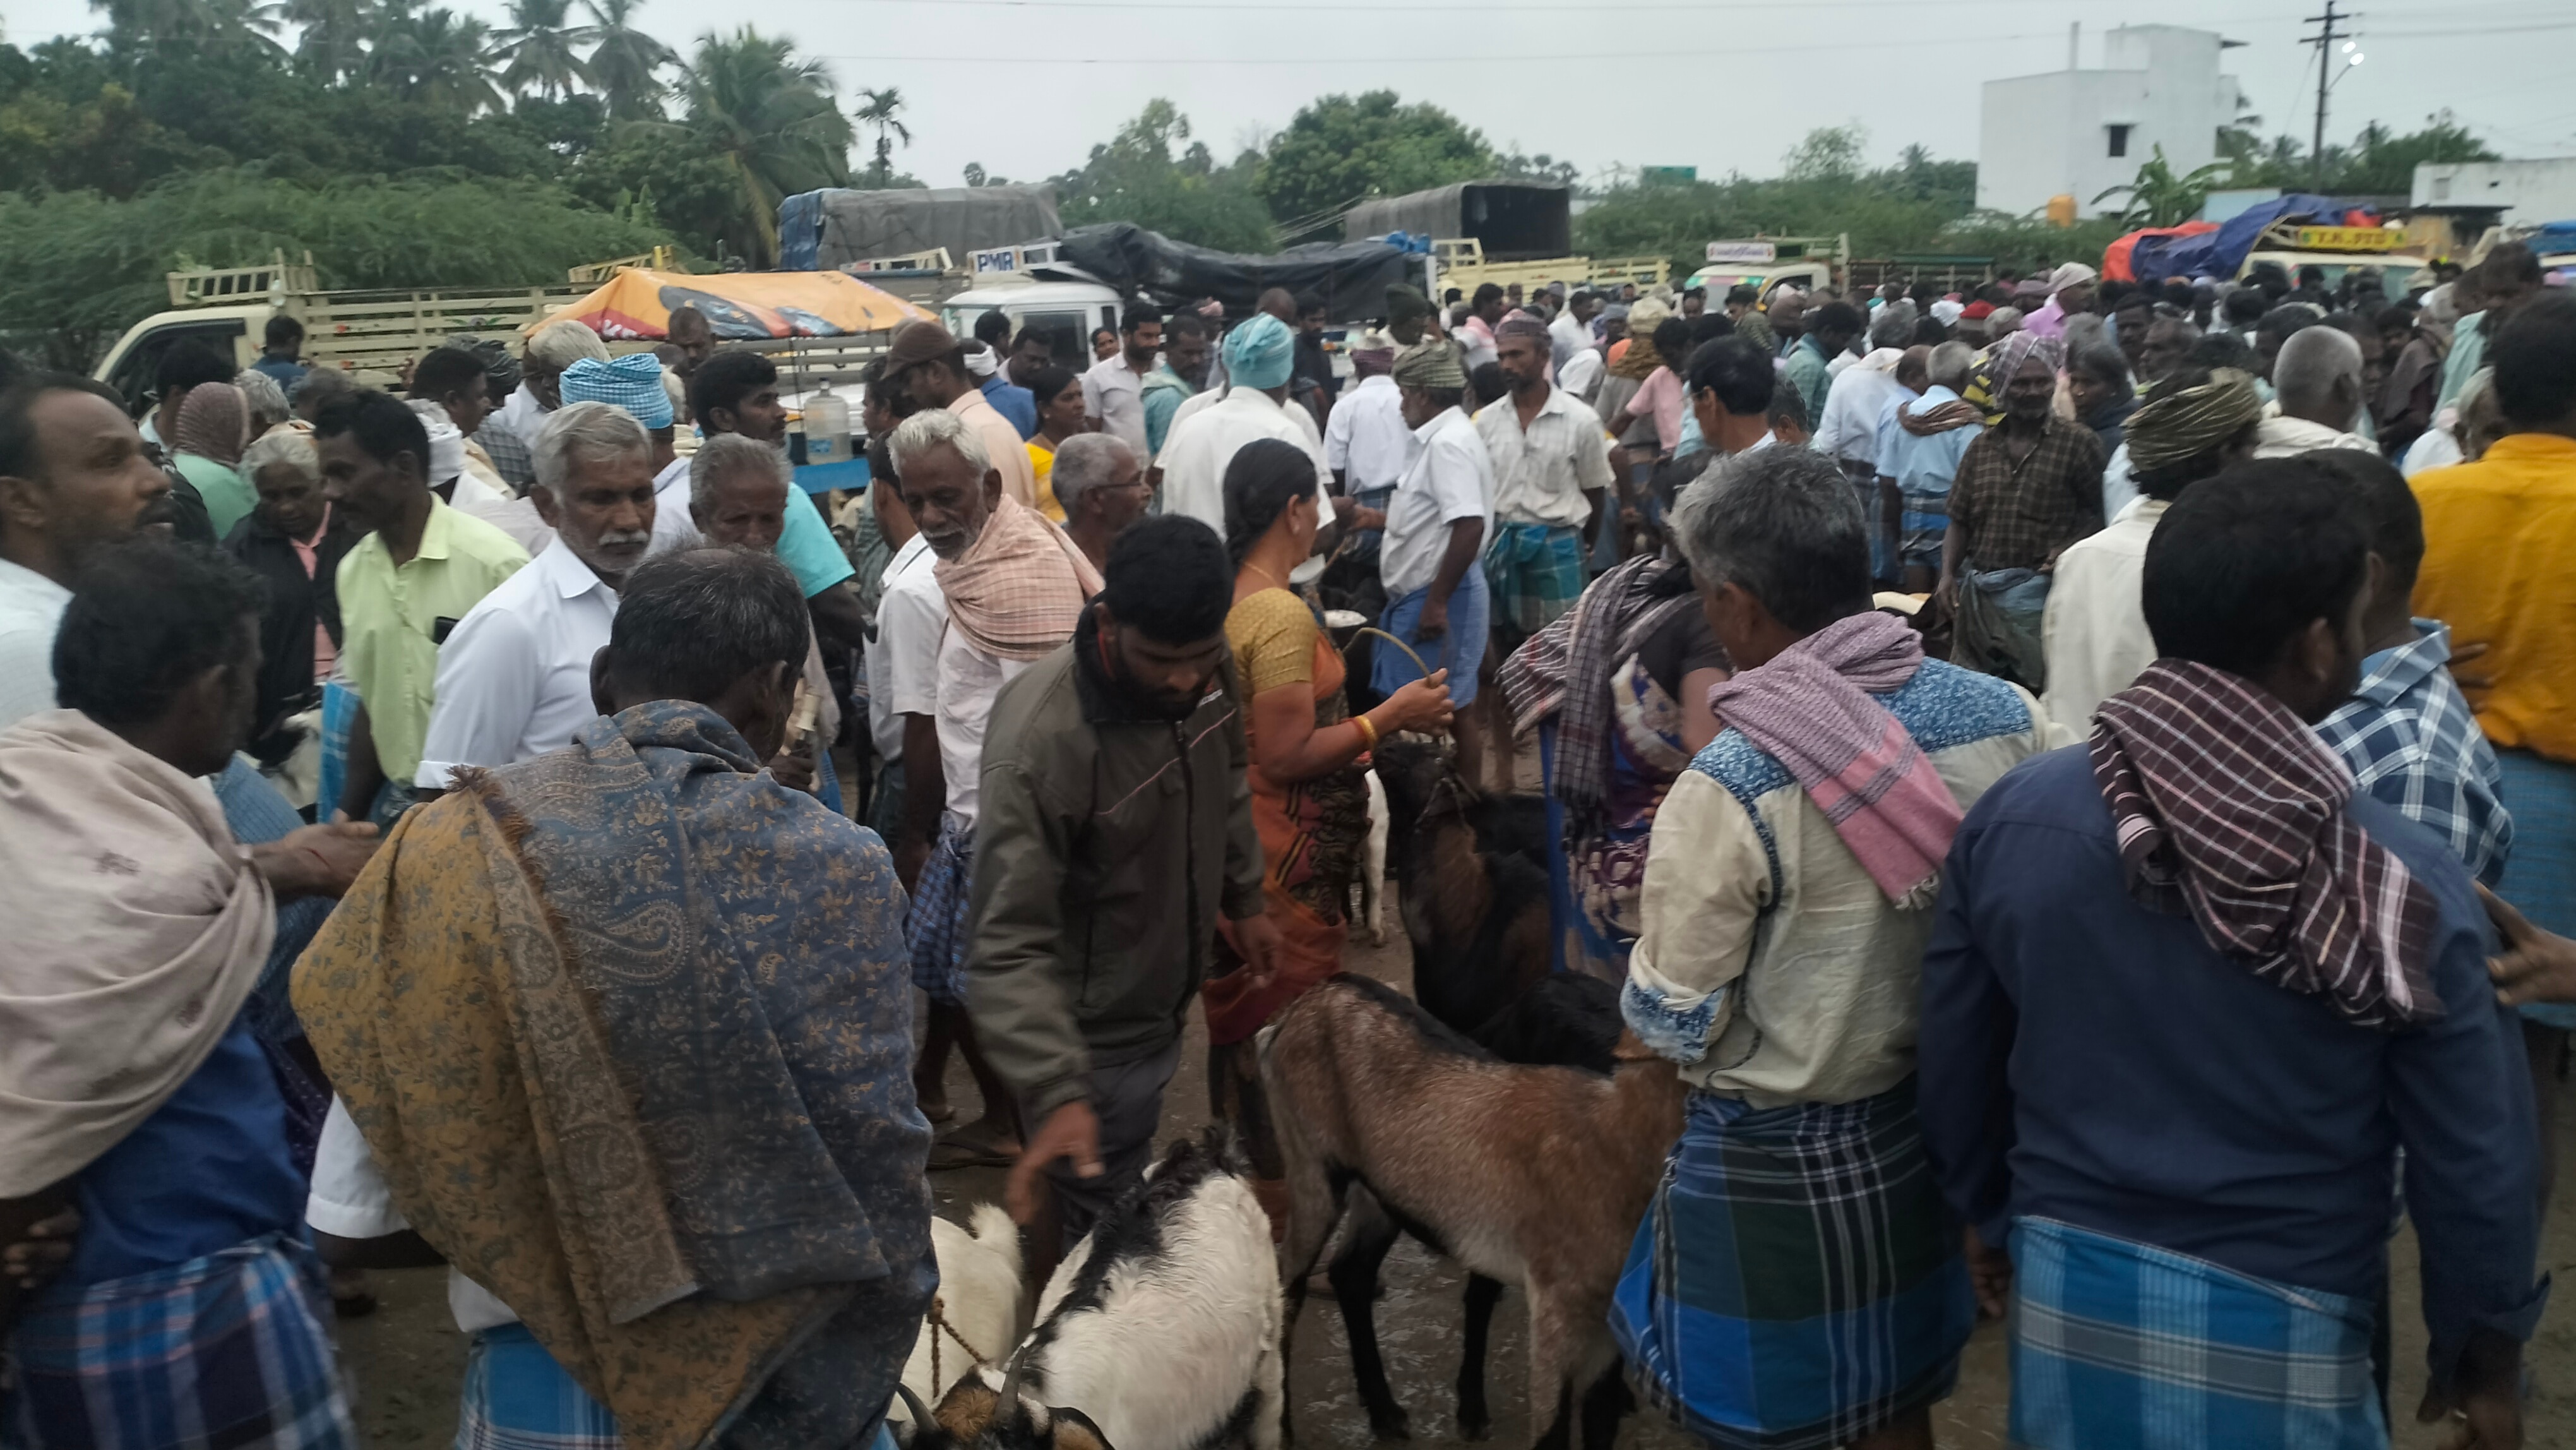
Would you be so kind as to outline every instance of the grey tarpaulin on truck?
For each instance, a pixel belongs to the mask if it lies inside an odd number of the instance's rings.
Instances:
[[[1126,222],[1076,228],[1062,236],[1057,252],[1058,262],[1082,270],[1126,295],[1141,291],[1168,308],[1214,296],[1236,318],[1252,313],[1261,292],[1272,286],[1323,297],[1333,321],[1353,321],[1384,316],[1386,287],[1390,283],[1419,280],[1419,261],[1392,245],[1368,242],[1312,245],[1268,255],[1232,254],[1176,242]]]
[[[789,196],[780,206],[781,270],[834,270],[847,263],[947,247],[953,265],[965,268],[974,250],[1011,246],[1052,237],[1061,229],[1053,187],[1042,185],[866,190],[828,189]]]
[[[1345,238],[1379,236],[1398,231],[1427,235],[1435,239],[1476,238],[1489,262],[1562,257],[1572,252],[1569,189],[1562,185],[1500,181],[1455,184],[1395,197],[1360,202],[1344,215]]]

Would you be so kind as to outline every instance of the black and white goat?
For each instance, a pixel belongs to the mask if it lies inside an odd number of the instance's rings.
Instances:
[[[1176,1141],[1130,1194],[1067,1256],[1040,1297],[1036,1326],[1001,1368],[982,1367],[956,1384],[932,1412],[905,1393],[919,1430],[910,1450],[1209,1450],[1220,1445],[1276,1450],[1281,1436],[1284,1370],[1280,1341],[1281,1295],[1268,1218],[1251,1190],[1251,1168],[1227,1129],[1212,1126],[1201,1139]]]
[[[970,1228],[936,1216],[932,1222],[932,1240],[941,1283],[902,1376],[902,1385],[919,1401],[936,1402],[980,1364],[999,1361],[1018,1341],[1024,1260],[1017,1228],[999,1205],[982,1202],[969,1211]],[[919,1423],[900,1402],[889,1411],[889,1419],[901,1427]]]

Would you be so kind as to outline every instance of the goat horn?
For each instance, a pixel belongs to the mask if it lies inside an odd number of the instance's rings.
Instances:
[[[935,1419],[917,1395],[909,1387],[898,1381],[896,1391],[913,1422],[916,1436],[935,1424]]]
[[[1029,1346],[1024,1343],[1012,1355],[1006,1365],[1003,1381],[998,1393],[997,1416],[1019,1406],[1019,1389]]]

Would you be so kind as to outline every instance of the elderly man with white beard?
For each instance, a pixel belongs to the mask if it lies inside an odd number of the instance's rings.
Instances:
[[[574,733],[597,715],[589,679],[593,656],[608,642],[621,584],[651,546],[656,508],[651,440],[640,423],[614,405],[594,401],[569,404],[549,416],[534,451],[537,482],[532,498],[558,541],[467,612],[439,648],[433,707],[414,785],[428,794],[444,790],[458,767],[508,765],[570,745]]]

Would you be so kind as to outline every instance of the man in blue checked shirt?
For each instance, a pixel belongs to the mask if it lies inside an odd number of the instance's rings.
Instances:
[[[2381,573],[2363,621],[2368,650],[2355,696],[2314,728],[2354,773],[2358,787],[2434,831],[2483,885],[2494,888],[2503,875],[2513,835],[2512,818],[2500,800],[2501,768],[2465,697],[2445,667],[2451,656],[2447,625],[2411,616],[2410,600],[2424,548],[2420,510],[2401,472],[2375,454],[2358,450],[2328,450],[2305,455],[2306,460],[2352,483]]]

